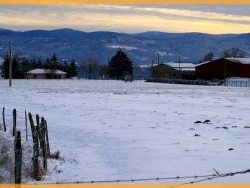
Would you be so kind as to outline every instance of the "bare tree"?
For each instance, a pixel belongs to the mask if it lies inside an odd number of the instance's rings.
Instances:
[[[239,48],[234,47],[223,51],[223,57],[226,58],[244,58],[245,56],[245,52]]]
[[[102,78],[106,78],[108,75],[109,71],[108,66],[104,65],[100,65],[99,72],[99,76],[104,77]]]
[[[43,68],[50,79],[54,78],[54,76],[57,70],[58,66],[57,62],[50,60],[49,60],[43,64]]]
[[[88,79],[91,79],[92,74],[99,69],[100,65],[99,61],[97,59],[93,58],[89,58],[85,60],[79,65],[83,68],[83,70],[87,72],[88,76]]]

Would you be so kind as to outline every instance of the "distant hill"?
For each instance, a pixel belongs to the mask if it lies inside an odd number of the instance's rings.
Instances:
[[[45,30],[35,30],[23,32],[0,29],[0,57],[4,57],[7,53],[8,49],[8,40],[12,40],[12,46],[14,53],[18,53],[24,55],[28,55],[30,59],[35,58],[47,59],[55,52],[60,59],[66,59],[70,60],[73,56],[78,63],[89,57],[97,58],[103,64],[107,64],[109,58],[113,56],[119,48],[125,51],[129,57],[133,60],[134,65],[144,64],[158,63],[158,53],[160,62],[178,62],[180,57],[181,62],[189,62],[196,63],[208,53],[213,52],[217,57],[221,57],[223,50],[234,47],[238,47],[246,52],[246,56],[250,57],[250,33],[246,34],[233,34],[215,35],[199,33],[166,33],[156,31],[132,34],[99,31],[97,32],[86,32],[69,29],[61,29],[49,31]]]

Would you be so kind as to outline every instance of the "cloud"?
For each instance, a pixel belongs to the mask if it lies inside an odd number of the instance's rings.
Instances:
[[[223,5],[139,5],[1,5],[0,10],[0,27],[18,30],[43,29],[72,28],[87,31],[92,31],[103,30],[134,33],[153,30],[169,32],[193,32],[216,33],[244,33],[250,31],[250,15],[249,11],[250,5],[235,6]]]

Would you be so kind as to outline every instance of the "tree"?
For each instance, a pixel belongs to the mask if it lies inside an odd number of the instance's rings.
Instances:
[[[203,59],[203,62],[210,61],[212,61],[214,57],[214,56],[213,52],[209,52],[211,53],[206,54]]]
[[[116,53],[111,59],[108,64],[109,66],[109,74],[110,78],[119,79],[123,79],[125,75],[133,75],[133,62],[128,58],[127,54],[120,49],[116,52]]]
[[[11,60],[12,66],[12,78],[15,79],[19,79],[24,77],[24,75],[21,69],[21,60],[19,56],[20,55],[14,54],[16,55],[12,55],[12,62]],[[7,54],[4,58],[3,67],[3,71],[4,79],[9,79],[9,55]]]
[[[100,65],[99,74],[99,76],[103,77],[101,78],[106,78],[109,72],[107,71],[109,70],[107,65]]]
[[[245,56],[245,52],[239,48],[234,47],[223,51],[223,54],[222,54],[224,58],[244,58]]]
[[[47,60],[43,65],[43,68],[50,79],[54,78],[54,76],[57,70],[58,66],[57,62],[52,61],[48,59]]]
[[[29,61],[26,57],[20,57],[19,61],[20,65],[19,64],[20,67],[21,77],[24,78],[27,76],[27,74],[26,76],[27,72],[31,70],[31,65]]]
[[[86,71],[88,75],[88,79],[91,79],[92,74],[99,69],[100,65],[99,61],[97,59],[93,58],[89,58],[85,60],[81,63],[81,65],[80,66]]]
[[[12,78],[14,79],[18,79],[23,78],[23,76],[20,70],[20,66],[19,57],[18,55],[14,55],[13,59],[12,60]]]
[[[3,66],[2,70],[3,78],[5,79],[9,79],[9,56],[7,53],[6,56],[4,58]]]
[[[69,77],[73,77],[77,75],[77,69],[76,71],[77,68],[76,63],[73,57],[69,66],[69,72],[68,73]]]
[[[48,60],[43,64],[43,68],[50,79],[54,78],[54,76],[59,66],[58,63],[56,54],[54,53],[50,59],[46,59]]]

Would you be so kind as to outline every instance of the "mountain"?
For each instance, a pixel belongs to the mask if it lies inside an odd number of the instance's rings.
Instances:
[[[56,53],[59,58],[71,60],[72,56],[78,63],[89,57],[97,58],[102,64],[107,64],[108,61],[116,52],[120,48],[125,51],[134,63],[134,65],[144,64],[158,63],[158,54],[159,54],[159,63],[172,61],[191,62],[195,63],[204,58],[204,56],[210,52],[214,53],[215,57],[221,57],[223,50],[225,50],[233,47],[237,47],[246,52],[246,56],[250,57],[250,33],[246,34],[230,34],[216,35],[200,33],[168,33],[153,31],[141,33],[131,34],[101,31],[95,32],[86,32],[70,29],[60,29],[48,31],[46,30],[34,30],[22,32],[18,31],[13,31],[4,29],[0,29],[0,57],[4,57],[8,51],[8,41],[12,41],[12,48],[14,53],[18,53],[23,55],[27,55],[30,59],[36,59],[40,58],[44,60],[51,57],[53,53]]]

